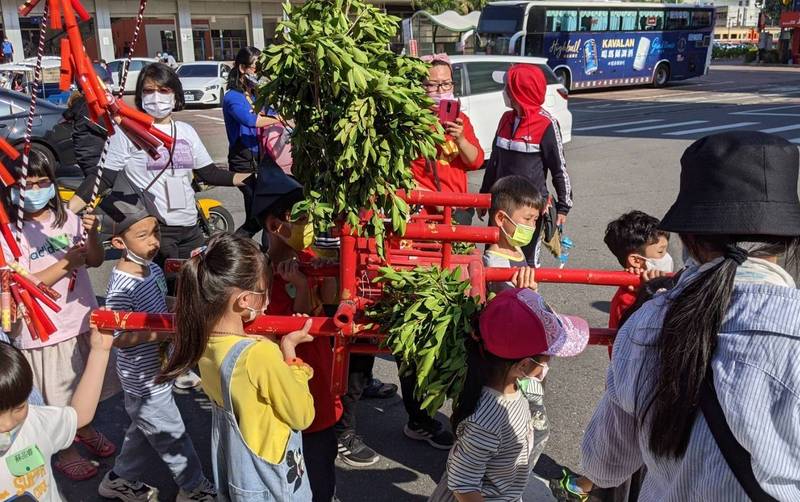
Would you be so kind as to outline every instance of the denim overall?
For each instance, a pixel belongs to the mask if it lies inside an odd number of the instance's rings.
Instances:
[[[257,502],[275,501],[279,502],[300,501],[304,502],[311,501],[312,495],[303,457],[301,433],[295,431],[291,433],[283,461],[278,464],[272,464],[261,458],[250,449],[243,439],[234,414],[230,390],[231,379],[237,360],[254,340],[242,340],[235,345],[224,358],[220,371],[224,409],[212,401],[212,437],[213,467],[215,481],[218,491],[218,501],[245,502]]]

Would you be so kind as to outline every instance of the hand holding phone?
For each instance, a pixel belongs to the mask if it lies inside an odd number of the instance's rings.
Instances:
[[[460,114],[460,102],[456,100],[443,99],[439,102],[438,109],[438,115],[440,123],[443,125],[448,122],[455,122]]]

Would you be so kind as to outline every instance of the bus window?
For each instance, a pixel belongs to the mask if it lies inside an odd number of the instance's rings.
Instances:
[[[691,22],[692,28],[707,28],[711,26],[712,11],[706,10],[693,10],[692,13]]]
[[[690,12],[681,10],[668,10],[667,15],[666,30],[683,30],[689,28],[689,24]]]
[[[664,11],[643,11],[645,10],[639,12],[639,29],[646,31],[662,31],[664,24]]]
[[[636,30],[637,11],[612,11],[610,13],[610,18],[609,31],[631,31]]]
[[[573,32],[578,30],[578,15],[577,10],[548,10],[546,17],[546,30],[549,32]]]
[[[501,33],[514,34],[522,29],[522,22],[525,11],[525,5],[502,6],[492,5],[487,5],[482,11],[479,20],[478,33]]]
[[[580,31],[606,31],[608,27],[608,16],[609,14],[607,10],[580,10]]]
[[[529,9],[528,16],[528,20],[526,29],[528,34],[533,33],[541,33],[545,32],[545,12],[543,7],[534,6]]]

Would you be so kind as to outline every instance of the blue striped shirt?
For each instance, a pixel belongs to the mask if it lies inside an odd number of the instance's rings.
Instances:
[[[720,331],[712,362],[715,387],[727,421],[736,439],[752,456],[751,463],[756,478],[766,492],[780,501],[800,500],[800,347],[800,292],[794,287],[749,282],[738,274],[732,298]],[[677,296],[694,273],[689,271],[673,291],[658,296],[643,306],[621,329],[615,341],[612,362],[607,375],[607,388],[583,438],[583,468],[587,477],[602,487],[618,486],[644,464],[648,467],[640,497],[641,501],[747,501],[747,497],[722,456],[702,414],[698,413],[685,455],[677,460],[654,456],[648,449],[649,429],[638,425],[653,388],[652,376],[657,372],[654,347],[671,299]]]
[[[111,273],[106,298],[106,306],[112,310],[157,313],[167,312],[166,295],[167,288],[163,273],[158,265],[151,263],[148,277],[141,278],[120,271],[115,267]],[[154,380],[161,368],[161,362],[158,341],[125,348],[120,348],[117,352],[117,372],[124,391],[134,396],[143,397],[171,390],[171,383],[155,384]],[[123,332],[117,331],[114,336],[118,336]]]

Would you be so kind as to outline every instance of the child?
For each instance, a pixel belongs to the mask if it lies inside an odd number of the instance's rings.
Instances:
[[[530,267],[521,248],[529,244],[535,232],[535,227],[541,211],[544,206],[544,199],[537,189],[523,176],[508,176],[497,181],[492,188],[492,205],[489,216],[489,225],[500,228],[500,237],[498,243],[487,247],[483,258],[484,266],[502,268],[520,267],[510,282],[502,283],[491,283],[490,290],[496,293],[509,288],[528,288],[537,290],[534,269]]]
[[[90,350],[83,367],[83,375],[71,396],[69,406],[59,407],[29,405],[27,401],[33,388],[35,376],[24,352],[0,341],[0,500],[37,500],[43,502],[58,502],[62,500],[50,468],[51,458],[55,453],[72,445],[78,429],[88,425],[93,417],[101,394],[113,338],[93,330],[87,337]]]
[[[149,460],[144,450],[153,448],[168,467],[180,489],[177,502],[199,501],[213,502],[216,497],[216,490],[203,475],[201,463],[186,430],[179,410],[173,398],[171,382],[155,383],[161,364],[159,342],[167,340],[169,335],[162,333],[117,331],[115,343],[118,347],[117,370],[124,391],[125,407],[132,421],[112,470],[107,473],[97,491],[102,497],[131,501],[131,494],[136,494],[136,500],[156,500],[157,490],[141,482],[144,470],[148,467]],[[159,249],[159,225],[155,217],[150,216],[135,194],[126,195],[116,191],[105,197],[100,206],[102,230],[112,236],[111,243],[114,248],[125,252],[111,273],[106,296],[106,306],[114,310],[159,313],[167,313],[166,282],[160,267],[152,262]]]
[[[66,210],[58,194],[53,168],[43,155],[35,151],[30,151],[30,160],[26,179],[19,181],[25,183],[23,231],[19,245],[21,253],[18,263],[62,296],[56,301],[62,310],[57,314],[47,310],[58,330],[46,341],[32,338],[24,322],[17,322],[12,331],[13,344],[22,351],[33,371],[34,387],[40,390],[46,405],[63,407],[69,405],[90,350],[89,341],[89,314],[97,305],[86,267],[99,267],[103,261],[103,251],[97,237],[96,218],[90,215],[81,218]],[[56,457],[55,468],[74,481],[86,480],[96,475],[98,467],[80,455],[76,447],[72,445]],[[102,434],[88,424],[79,430],[75,441],[82,443],[89,452],[101,458],[111,457],[117,448]],[[19,187],[15,186],[8,190],[3,189],[4,200],[11,220],[16,221],[16,206],[20,198]],[[101,397],[102,401],[118,392],[118,379],[110,369]],[[13,261],[13,256],[4,240],[1,245],[7,261]],[[78,245],[84,230],[88,231],[86,246]],[[68,287],[73,276],[75,280],[73,288]]]
[[[548,196],[547,173],[551,174],[557,198],[555,204],[558,215],[555,226],[563,225],[573,204],[571,182],[566,170],[566,164],[559,125],[554,117],[542,108],[547,90],[547,81],[541,69],[531,64],[515,64],[506,72],[496,72],[496,81],[505,85],[504,95],[506,107],[513,108],[501,117],[494,142],[494,146],[481,187],[481,193],[488,193],[497,180],[510,175],[520,175],[530,180],[544,198]],[[523,248],[529,266],[538,266],[541,225],[540,220],[532,242]]]
[[[304,199],[302,186],[275,165],[263,169],[254,192],[252,213],[260,223],[269,240],[268,255],[275,268],[267,315],[291,315],[296,314],[321,315],[323,303],[328,304],[334,303],[338,295],[335,279],[311,280],[299,270],[299,264],[312,264],[318,258],[311,248],[314,238],[313,226],[305,216],[295,219],[291,216],[293,206]],[[342,415],[341,399],[331,393],[333,355],[331,339],[319,336],[314,341],[298,347],[297,354],[314,369],[314,376],[309,382],[309,388],[314,400],[315,418],[311,425],[303,431],[303,445],[314,502],[330,502],[335,495],[335,462],[338,451],[334,427]]]
[[[270,269],[265,257],[252,240],[222,233],[211,238],[205,251],[198,253],[184,265],[178,279],[176,321],[177,333],[169,360],[157,382],[166,382],[199,362],[203,389],[212,401],[212,437],[213,467],[220,500],[241,501],[259,500],[308,501],[311,495],[299,431],[307,428],[314,419],[314,404],[307,385],[314,371],[296,355],[296,346],[314,339],[308,334],[312,321],[307,321],[303,328],[281,338],[278,343],[266,338],[255,339],[245,334],[244,324],[253,320],[269,306]]]
[[[582,352],[588,341],[588,326],[585,320],[555,314],[538,294],[528,289],[507,289],[488,304],[479,319],[476,340],[469,342],[468,368],[463,390],[459,396],[451,420],[457,433],[457,441],[448,459],[446,472],[429,500],[433,502],[446,501],[520,501],[532,469],[544,445],[536,436],[547,431],[537,430],[536,425],[546,421],[543,405],[534,417],[526,395],[540,386],[548,371],[548,362],[551,356],[573,356]]]
[[[645,279],[664,273],[671,273],[673,269],[673,260],[667,251],[669,238],[669,233],[659,230],[659,220],[640,211],[632,211],[609,223],[605,233],[604,241],[624,269],[636,273],[651,271]],[[636,292],[626,287],[620,287],[612,300],[609,321],[609,328],[617,329],[622,315],[636,301]]]

